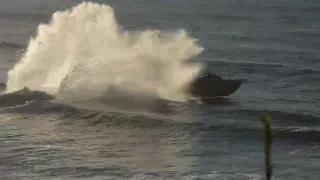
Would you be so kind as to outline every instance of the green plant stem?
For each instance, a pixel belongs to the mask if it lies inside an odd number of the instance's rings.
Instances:
[[[272,174],[272,170],[271,153],[272,138],[271,129],[271,117],[264,115],[262,118],[263,121],[265,125],[265,138],[264,142],[265,146],[265,168],[266,178],[267,180],[271,180]]]

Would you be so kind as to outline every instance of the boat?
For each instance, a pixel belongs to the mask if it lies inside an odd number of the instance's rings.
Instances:
[[[190,94],[194,97],[202,98],[203,99],[207,98],[224,97],[229,96],[238,90],[243,82],[243,80],[237,79],[222,79],[219,75],[208,72],[198,77],[190,86],[188,90]]]

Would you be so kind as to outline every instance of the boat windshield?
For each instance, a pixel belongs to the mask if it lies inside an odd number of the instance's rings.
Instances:
[[[218,75],[213,73],[207,72],[205,73],[204,73],[203,77],[206,78],[212,78],[221,80],[222,78]]]

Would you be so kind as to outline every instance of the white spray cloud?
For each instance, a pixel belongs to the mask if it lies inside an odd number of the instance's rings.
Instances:
[[[187,62],[203,51],[201,47],[197,45],[197,40],[192,38],[182,29],[170,32],[155,30],[125,31],[117,24],[113,9],[106,5],[88,2],[84,2],[69,10],[54,13],[50,24],[39,24],[37,36],[31,39],[27,50],[23,57],[8,73],[7,93],[27,87],[33,90],[40,90],[58,96],[77,98],[90,97],[101,95],[110,87],[115,87],[127,91],[151,94],[166,99],[177,100],[185,97],[184,90],[185,86],[190,83],[201,70],[203,65]]]

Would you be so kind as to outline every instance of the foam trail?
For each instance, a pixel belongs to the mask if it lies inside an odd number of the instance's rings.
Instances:
[[[196,44],[197,40],[192,38],[182,29],[172,32],[165,32],[157,30],[125,31],[117,24],[113,9],[106,5],[88,2],[84,2],[69,10],[54,13],[50,23],[39,25],[37,36],[31,39],[26,52],[20,61],[9,71],[6,92],[16,91],[26,86],[33,90],[40,90],[56,96],[78,98],[91,97],[103,94],[108,87],[116,87],[126,91],[145,93],[172,100],[180,100],[186,97],[182,90],[201,70],[203,65],[187,62],[201,52],[202,48]]]

